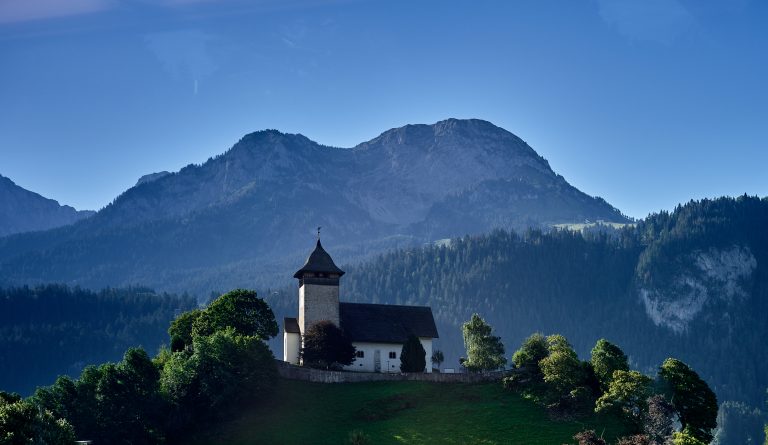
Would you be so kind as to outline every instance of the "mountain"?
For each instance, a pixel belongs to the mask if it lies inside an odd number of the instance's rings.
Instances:
[[[485,121],[448,119],[432,125],[411,125],[387,131],[376,138],[349,149],[323,146],[303,136],[268,130],[246,135],[228,151],[200,165],[190,165],[177,172],[147,175],[96,215],[73,226],[52,231],[18,236],[0,241],[0,279],[13,283],[55,281],[92,287],[140,283],[161,290],[196,292],[199,296],[213,290],[288,283],[293,267],[304,258],[317,226],[324,226],[323,239],[335,246],[336,258],[342,262],[354,261],[394,247],[418,245],[438,239],[485,232],[495,228],[516,229],[597,220],[621,223],[631,222],[607,202],[582,193],[552,171],[548,163],[520,138]]]
[[[348,270],[341,283],[342,300],[431,306],[441,335],[434,348],[444,351],[447,367],[458,366],[458,358],[464,354],[460,326],[476,311],[492,325],[511,355],[532,332],[565,334],[582,358],[587,358],[598,339],[606,338],[620,346],[628,355],[633,366],[651,375],[666,357],[677,357],[692,366],[715,390],[720,401],[734,401],[763,409],[768,385],[768,348],[764,347],[768,332],[768,219],[768,198],[746,197],[693,201],[670,212],[661,212],[618,231],[575,232],[562,230],[546,233],[532,231],[522,235],[501,231],[475,237],[465,237],[421,248],[392,251]]]
[[[17,185],[10,179],[0,175],[0,237],[18,233],[44,230],[72,224],[94,214],[94,211],[79,211],[69,206],[62,206],[56,201],[27,190]]]

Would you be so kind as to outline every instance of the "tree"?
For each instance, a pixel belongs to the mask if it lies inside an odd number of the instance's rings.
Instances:
[[[426,353],[418,337],[414,335],[409,335],[407,340],[403,345],[401,352],[401,361],[400,368],[401,372],[424,372],[426,365]]]
[[[643,417],[647,410],[647,401],[651,393],[651,389],[652,379],[636,371],[628,371],[618,370],[614,372],[607,392],[597,400],[595,411],[602,412],[614,409],[619,410],[623,413],[639,427],[642,423]]]
[[[594,430],[585,430],[574,435],[573,438],[577,441],[578,445],[606,445],[606,441],[597,435]]]
[[[569,395],[577,386],[581,386],[584,381],[583,369],[576,353],[566,339],[561,335],[551,335],[546,338],[549,354],[538,363],[542,373],[544,382],[548,384],[551,400],[557,401]]]
[[[131,348],[125,353],[122,361],[116,365],[110,364],[102,365],[101,374],[96,390],[100,424],[102,437],[114,439],[119,438],[130,444],[150,444],[162,442],[164,436],[163,429],[165,405],[159,391],[160,373],[144,350],[139,348]]]
[[[21,396],[17,393],[11,393],[4,391],[0,390],[0,404],[5,403],[10,404],[22,400]]]
[[[29,401],[21,400],[10,401],[10,398],[0,397],[0,443],[4,445],[23,445],[34,444],[57,445],[69,445],[75,442],[74,430],[66,420],[56,417],[48,410],[42,410]]]
[[[208,418],[221,418],[239,407],[246,401],[259,400],[271,392],[277,379],[277,372],[274,362],[274,357],[266,344],[257,337],[238,335],[232,327],[214,332],[211,336],[194,336],[192,353],[177,352],[165,363],[161,376],[160,383],[162,392],[174,405],[170,423],[173,432],[188,430],[191,423]]]
[[[762,444],[764,437],[765,413],[758,409],[750,407],[742,402],[726,401],[719,407],[717,422],[718,428],[713,442],[722,445]]]
[[[505,350],[500,338],[492,335],[492,328],[477,314],[473,314],[470,320],[462,325],[462,331],[465,345],[467,352],[467,357],[463,364],[468,370],[474,371],[495,370],[504,367],[507,361],[504,356]]]
[[[518,351],[514,353],[512,360],[516,368],[521,368],[527,370],[529,374],[536,375],[540,375],[539,362],[549,355],[549,350],[546,339],[541,333],[534,333],[525,340]]]
[[[679,416],[683,429],[696,439],[708,444],[713,438],[712,430],[717,426],[717,418],[718,406],[716,396],[706,383],[688,365],[674,358],[667,358],[660,368],[659,377],[665,385],[674,406]]]
[[[591,352],[591,363],[603,391],[607,390],[613,375],[613,372],[617,370],[628,371],[629,367],[627,357],[623,351],[617,346],[603,339],[600,338]]]
[[[650,397],[647,402],[647,413],[643,425],[644,433],[648,436],[650,445],[666,445],[671,436],[674,431],[675,413],[674,406],[662,395],[657,394]]]
[[[203,336],[212,334],[227,327],[232,327],[238,335],[258,337],[263,340],[267,340],[278,335],[278,326],[273,312],[265,301],[257,296],[256,291],[241,289],[237,289],[220,296],[209,305],[192,323],[192,336]]]
[[[431,362],[436,365],[439,370],[441,363],[445,362],[444,361],[444,355],[442,351],[440,350],[435,350],[431,358]]]
[[[78,437],[88,438],[98,442],[111,443],[119,439],[135,445],[163,442],[163,429],[165,406],[159,392],[159,372],[143,349],[131,348],[126,352],[122,361],[116,364],[109,363],[96,367],[92,366],[85,369],[78,380],[74,381],[67,377],[61,377],[49,388],[39,388],[30,400],[41,409],[50,411],[57,417],[66,418],[72,425]]]
[[[193,324],[204,312],[200,309],[195,309],[183,313],[173,320],[168,330],[171,341],[170,347],[173,352],[182,350],[186,347],[192,345]]]
[[[617,445],[651,445],[651,443],[648,436],[643,434],[639,434],[637,435],[627,436],[623,437],[618,440]]]
[[[692,434],[690,430],[686,429],[682,431],[674,433],[672,439],[672,445],[706,445],[709,443],[698,439]]]
[[[302,362],[305,366],[328,369],[342,365],[350,365],[354,360],[356,351],[349,338],[342,330],[330,321],[320,321],[310,327],[304,335],[300,355]]]

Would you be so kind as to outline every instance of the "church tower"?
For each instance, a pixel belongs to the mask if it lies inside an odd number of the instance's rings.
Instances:
[[[333,322],[336,326],[340,326],[339,305],[339,285],[340,277],[346,273],[336,266],[329,254],[324,250],[318,237],[317,243],[314,251],[310,254],[303,267],[297,271],[293,276],[299,280],[299,303],[298,326],[302,335],[315,323],[326,320]]]

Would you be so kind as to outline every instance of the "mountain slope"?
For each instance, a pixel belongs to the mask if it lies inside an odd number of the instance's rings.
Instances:
[[[317,225],[325,227],[323,237],[336,247],[338,261],[352,261],[392,247],[416,245],[436,239],[485,232],[494,228],[520,229],[588,219],[627,222],[625,216],[604,201],[575,190],[521,139],[485,121],[451,119],[431,125],[412,125],[387,131],[375,139],[350,149],[324,147],[303,136],[268,130],[246,135],[228,151],[200,165],[190,165],[175,173],[154,175],[142,180],[93,217],[66,229],[15,237],[0,242],[0,278],[15,283],[35,282],[43,279],[92,286],[140,283],[160,289],[205,294],[214,289],[282,283],[289,281],[291,268],[303,259]]]
[[[78,211],[70,206],[60,205],[57,201],[45,198],[38,194],[27,190],[17,185],[10,179],[0,175],[0,237],[18,233],[45,230],[70,224],[92,215],[94,211]]]
[[[478,311],[502,338],[510,355],[531,332],[562,333],[572,342],[583,359],[599,338],[608,338],[624,349],[634,366],[650,373],[668,356],[678,357],[696,369],[713,387],[721,401],[734,400],[762,408],[768,386],[768,349],[764,348],[768,330],[768,198],[739,197],[687,203],[671,213],[661,212],[616,233],[532,232],[522,237],[499,231],[479,237],[468,237],[434,246],[387,253],[370,262],[348,269],[341,286],[342,300],[398,304],[431,305],[441,337],[435,348],[444,350],[447,367],[456,367],[463,352],[460,325]]]

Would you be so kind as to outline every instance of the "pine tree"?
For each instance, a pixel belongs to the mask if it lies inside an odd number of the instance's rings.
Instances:
[[[418,338],[414,335],[410,335],[401,350],[401,361],[400,370],[403,372],[424,372],[426,365],[426,352]]]

